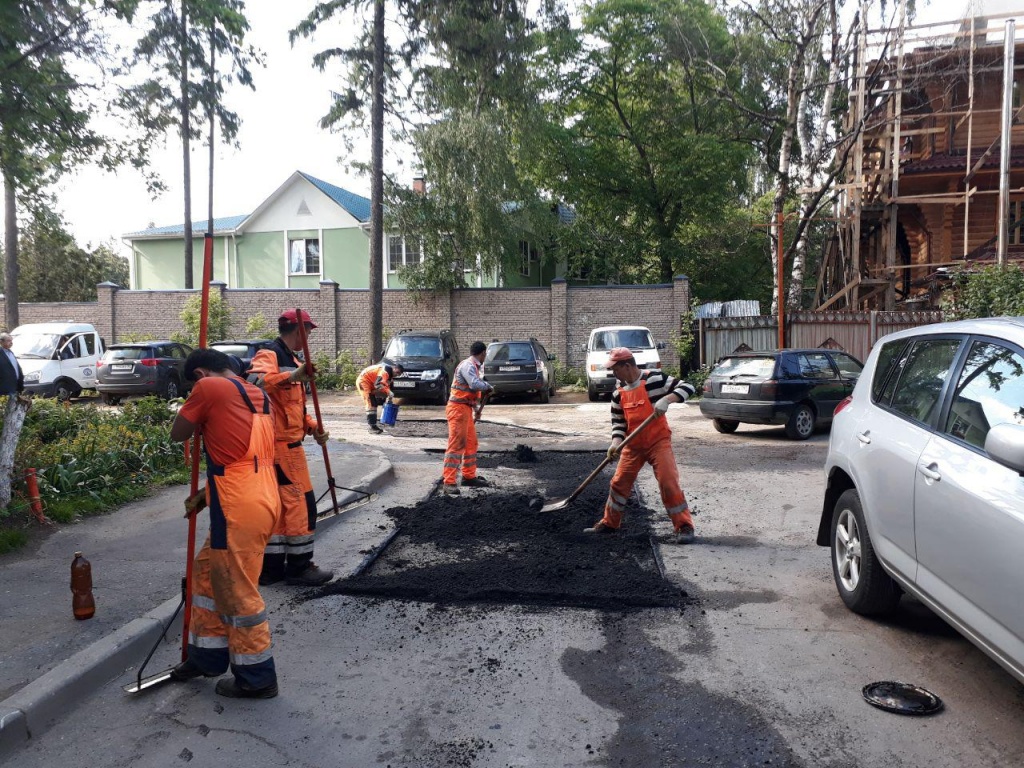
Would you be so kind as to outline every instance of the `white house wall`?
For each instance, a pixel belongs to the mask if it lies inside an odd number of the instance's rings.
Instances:
[[[358,220],[349,214],[323,192],[299,176],[292,184],[281,192],[267,207],[244,225],[243,232],[274,232],[294,230],[314,230],[350,228],[359,226]]]

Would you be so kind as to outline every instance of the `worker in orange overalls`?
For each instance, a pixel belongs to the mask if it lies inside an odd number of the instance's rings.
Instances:
[[[191,619],[186,660],[172,669],[171,678],[178,681],[222,675],[230,667],[234,677],[217,681],[216,693],[233,698],[272,698],[278,693],[269,622],[257,584],[266,545],[281,513],[274,464],[274,438],[270,402],[263,392],[234,375],[228,355],[212,349],[198,349],[190,354],[184,365],[184,377],[197,383],[172,424],[171,438],[185,442],[197,428],[201,429],[207,464],[208,485],[185,503],[189,515],[210,505],[210,532],[195,561],[192,580]]]
[[[264,389],[272,402],[275,426],[275,459],[282,510],[281,518],[268,544],[259,581],[260,585],[269,585],[284,580],[288,585],[314,586],[326,583],[333,577],[333,572],[319,567],[312,561],[317,511],[314,492],[302,443],[305,435],[312,435],[319,445],[326,445],[330,434],[326,431],[318,432],[315,419],[307,413],[305,385],[311,378],[306,365],[297,358],[296,353],[301,347],[299,319],[292,308],[282,313],[278,320],[279,335],[268,349],[259,350],[252,360],[249,370],[250,380]],[[307,334],[317,327],[306,311],[302,310],[302,321]]]
[[[696,391],[692,385],[656,370],[640,370],[629,348],[619,347],[612,350],[606,367],[612,370],[619,384],[612,396],[611,406],[612,424],[612,442],[608,450],[608,457],[620,459],[611,483],[603,518],[591,528],[585,529],[586,533],[612,533],[620,527],[623,512],[639,471],[647,463],[651,464],[660,489],[662,500],[675,529],[675,542],[688,545],[695,540],[694,526],[687,501],[680,487],[678,469],[671,445],[671,432],[664,415],[672,402],[683,402]],[[632,433],[653,412],[659,416],[621,450],[620,446],[627,434]]]
[[[403,368],[397,364],[386,364],[382,362],[365,368],[359,375],[357,379],[357,388],[361,395],[366,409],[366,417],[368,425],[368,431],[375,434],[380,434],[384,431],[377,424],[377,410],[378,406],[392,399],[392,393],[390,388],[392,380],[403,373]]]
[[[483,478],[477,475],[477,454],[478,444],[475,425],[482,407],[481,394],[494,388],[482,378],[482,367],[486,354],[486,345],[480,341],[474,341],[470,348],[470,356],[460,363],[455,371],[446,410],[446,417],[448,424],[448,442],[444,458],[442,491],[450,495],[458,495],[460,491],[456,483],[460,467],[462,474],[462,485],[469,487],[484,487],[490,484]]]

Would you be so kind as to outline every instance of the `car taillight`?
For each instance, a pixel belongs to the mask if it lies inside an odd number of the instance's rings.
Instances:
[[[708,394],[712,394],[712,385],[710,379],[706,379],[704,383],[702,389],[703,393]]]
[[[761,399],[774,399],[777,394],[778,381],[774,380],[770,380],[763,382],[760,386]]]
[[[157,367],[159,363],[158,359],[150,358],[146,358],[138,361],[141,365],[148,367]]]
[[[833,416],[837,415],[844,409],[852,402],[852,395],[850,395],[841,400],[836,407],[833,412]]]

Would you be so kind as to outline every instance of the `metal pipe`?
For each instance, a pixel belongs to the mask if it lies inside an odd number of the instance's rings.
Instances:
[[[1015,46],[1015,20],[1009,19],[1005,23],[1002,108],[1001,121],[1001,153],[1000,160],[997,262],[1000,267],[1005,266],[1008,244],[1007,219],[1009,204],[1009,174],[1011,143],[1011,125],[1012,99]]]

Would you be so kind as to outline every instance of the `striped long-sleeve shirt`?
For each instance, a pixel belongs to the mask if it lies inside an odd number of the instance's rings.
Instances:
[[[694,393],[694,388],[682,380],[664,373],[658,370],[642,370],[636,382],[624,388],[644,386],[653,405],[659,400],[668,395],[674,393],[685,401],[688,397]],[[625,439],[627,432],[627,425],[624,411],[621,405],[620,389],[616,388],[612,395],[611,404],[612,439]]]

